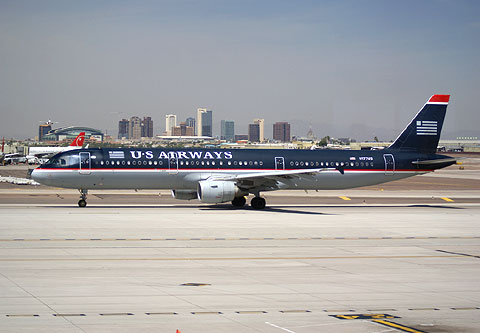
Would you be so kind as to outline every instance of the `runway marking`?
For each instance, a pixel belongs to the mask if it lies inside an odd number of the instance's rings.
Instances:
[[[449,202],[453,202],[455,201],[447,197],[441,197],[442,200]]]
[[[10,259],[4,258],[0,259],[0,262],[8,262],[47,261],[126,261],[225,261],[258,260],[321,260],[344,259],[408,259],[431,258],[462,258],[465,256],[459,255],[432,255],[404,256],[398,255],[400,256],[333,256],[329,257],[325,256],[299,257],[186,257],[182,258],[176,257],[152,258],[20,258]],[[343,309],[338,311],[351,311]],[[328,310],[331,311],[336,311],[338,310]]]
[[[402,331],[406,332],[415,333],[427,333],[427,332],[420,330],[416,329],[386,320],[375,319],[371,321],[385,326],[395,328]]]
[[[101,313],[98,315],[103,316],[132,316],[135,314],[131,313]]]
[[[0,239],[0,242],[55,242],[76,241],[74,242],[83,241],[93,241],[97,242],[102,241],[124,241],[128,242],[139,241],[143,242],[148,241],[239,241],[239,240],[243,241],[247,240],[249,241],[270,240],[320,240],[408,240],[447,239],[480,239],[480,236],[427,236],[415,237],[411,236],[397,237],[385,236],[383,237],[255,237],[247,238],[225,237],[189,238],[31,238],[33,239],[25,238]]]
[[[67,317],[82,316],[86,316],[86,315],[82,313],[78,314],[67,314],[55,313],[57,314],[53,314],[53,316],[60,317]]]
[[[266,322],[264,323],[273,327],[277,328],[290,333],[296,333],[296,332],[280,326],[273,324],[269,322]]]
[[[345,196],[340,196],[338,197],[345,201],[351,201],[351,199],[349,197]]]
[[[467,254],[463,253],[454,252],[442,250],[435,250],[438,252],[452,254],[462,256],[477,258],[480,258],[480,256],[476,255]]]
[[[356,314],[336,315],[330,315],[328,316],[334,317],[338,319],[345,320],[357,320],[374,319],[378,319],[387,318],[391,319],[396,318],[400,318],[400,317],[382,313],[377,313],[375,314]]]
[[[77,316],[113,316],[156,315],[179,315],[179,312],[154,312],[136,313],[132,312],[118,313],[80,313],[53,313],[38,315],[40,314],[5,314],[6,317],[13,317],[11,318],[50,316],[60,317]],[[243,310],[233,311],[230,313],[243,314],[255,314],[262,315],[262,314],[278,312],[283,314],[300,313],[306,313],[313,314],[321,312],[354,312],[358,310],[335,309],[303,310],[298,309],[286,310],[274,310],[270,309],[270,311],[254,309],[256,310]],[[369,314],[352,314],[337,315],[328,315],[340,319],[354,320],[358,319],[363,320],[380,320],[390,318],[401,318],[393,315],[383,313]],[[203,314],[215,314],[219,315],[224,314],[224,312],[214,311],[193,311],[182,314],[202,315]],[[479,310],[479,307],[470,307],[460,308],[451,307],[442,309],[445,310]],[[437,311],[442,310],[439,308],[423,308],[419,309],[411,308],[406,310],[414,310]],[[401,311],[397,309],[383,309],[390,311]],[[393,323],[393,324],[403,326],[397,323]]]

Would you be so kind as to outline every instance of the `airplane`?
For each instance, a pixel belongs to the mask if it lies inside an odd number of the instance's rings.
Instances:
[[[85,138],[85,132],[81,132],[72,142],[69,146],[63,147],[52,146],[34,147],[29,147],[29,153],[26,157],[28,163],[31,164],[38,163],[42,159],[44,159],[49,156],[53,156],[53,155],[61,152],[73,150],[82,148]]]
[[[422,174],[446,167],[456,163],[456,159],[436,153],[450,95],[433,95],[391,145],[383,150],[335,150],[247,149],[147,148],[108,148],[86,149],[65,152],[55,155],[45,164],[33,170],[32,178],[39,183],[57,187],[78,189],[80,193],[79,207],[86,207],[88,190],[105,189],[171,189],[174,198],[182,200],[198,199],[204,203],[222,203],[231,201],[234,207],[243,207],[246,203],[246,196],[253,194],[250,204],[253,209],[264,209],[267,203],[260,193],[284,189],[315,190],[343,189],[373,185]]]
[[[4,164],[12,164],[25,163],[27,160],[25,156],[19,153],[9,153],[11,154],[6,154],[2,155],[0,162]]]

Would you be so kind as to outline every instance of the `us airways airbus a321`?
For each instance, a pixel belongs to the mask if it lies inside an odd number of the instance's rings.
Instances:
[[[261,192],[285,189],[320,190],[343,189],[378,184],[429,172],[452,165],[456,162],[454,158],[436,154],[437,147],[450,95],[433,95],[393,143],[387,149],[374,151],[326,150],[300,150],[280,149],[276,150],[228,149],[122,148],[81,149],[57,154],[45,164],[35,169],[31,174],[34,180],[45,185],[78,189],[80,193],[79,207],[86,207],[88,190],[99,189],[171,189],[173,197],[183,200],[198,199],[205,203],[222,203],[231,201],[234,206],[240,207],[246,205],[246,196],[253,194],[250,204],[255,209],[263,209],[266,204]]]

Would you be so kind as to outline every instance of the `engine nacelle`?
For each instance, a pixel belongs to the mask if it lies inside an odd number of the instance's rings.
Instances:
[[[197,199],[197,193],[196,191],[188,190],[172,190],[171,192],[173,197],[176,199],[183,200],[188,200]]]
[[[234,182],[228,181],[210,181],[207,180],[199,182],[197,191],[198,195],[198,199],[205,203],[221,203],[231,201],[237,196],[240,191]]]

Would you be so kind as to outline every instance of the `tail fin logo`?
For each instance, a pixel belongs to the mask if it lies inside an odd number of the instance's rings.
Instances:
[[[424,120],[420,121],[416,121],[416,134],[419,135],[437,135],[437,121],[429,121]]]
[[[73,141],[70,145],[70,146],[74,146],[79,147],[83,146],[84,141],[85,137],[85,132],[81,132]]]

